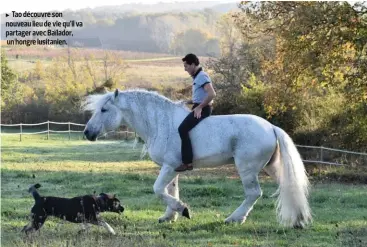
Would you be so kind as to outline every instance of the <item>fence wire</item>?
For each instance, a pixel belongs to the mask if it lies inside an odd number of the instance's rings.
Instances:
[[[338,149],[319,146],[314,146],[296,145],[302,157],[304,163],[334,165],[338,166],[354,164],[352,165],[367,165],[367,153],[357,152]],[[1,128],[1,135],[19,135],[21,140],[23,135],[47,134],[47,138],[49,138],[50,133],[69,133],[69,140],[71,133],[82,133],[86,124],[82,124],[70,122],[59,122],[47,121],[47,122],[32,124],[25,124],[21,123],[17,124],[0,124]],[[132,139],[137,138],[136,132],[131,132],[126,128],[123,132],[122,130],[107,133],[98,139]]]

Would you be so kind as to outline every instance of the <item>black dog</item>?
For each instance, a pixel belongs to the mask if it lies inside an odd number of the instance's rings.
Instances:
[[[99,213],[106,211],[121,213],[125,210],[118,200],[115,195],[111,196],[102,192],[99,196],[92,195],[88,195],[71,198],[49,197],[44,197],[40,196],[37,190],[42,185],[36,184],[31,186],[28,191],[32,194],[35,200],[35,203],[31,210],[31,221],[28,225],[24,226],[23,231],[27,233],[34,230],[36,231],[41,228],[48,216],[54,216],[75,223],[82,223],[82,225],[84,230],[87,223],[103,226],[112,234],[116,234],[110,225],[109,225],[100,218]]]

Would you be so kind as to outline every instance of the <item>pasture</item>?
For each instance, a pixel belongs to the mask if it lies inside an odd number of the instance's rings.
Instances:
[[[92,143],[75,136],[69,141],[66,135],[53,134],[49,141],[43,136],[25,136],[21,143],[18,136],[2,136],[1,173],[1,246],[229,246],[367,246],[367,185],[354,185],[311,181],[312,185],[310,203],[314,219],[313,223],[305,229],[285,229],[277,223],[275,213],[275,199],[270,196],[276,191],[277,185],[263,174],[260,180],[263,191],[263,197],[259,199],[244,225],[233,224],[227,225],[222,222],[243,200],[243,191],[241,183],[234,168],[229,166],[212,169],[199,169],[180,175],[180,198],[189,204],[193,216],[191,220],[181,217],[174,223],[158,223],[158,219],[164,212],[165,208],[160,200],[153,194],[153,184],[159,171],[157,166],[147,158],[140,159],[141,143],[134,150],[132,141],[99,141]],[[125,212],[121,215],[110,213],[102,213],[103,217],[116,230],[117,236],[111,236],[105,229],[94,226],[87,232],[77,234],[81,227],[77,224],[65,222],[55,218],[48,219],[40,232],[28,238],[19,231],[28,223],[28,216],[34,200],[27,192],[28,186],[35,183],[41,183],[40,194],[68,197],[96,192],[116,193],[125,206]]]
[[[118,83],[119,87],[123,86],[128,87],[162,87],[165,85],[176,87],[181,84],[190,82],[190,78],[183,68],[181,57],[173,56],[169,54],[151,53],[144,52],[122,51],[113,50],[113,53],[122,59],[127,66],[124,71],[124,75]],[[42,66],[45,68],[51,65],[53,59],[63,56],[68,56],[68,50],[65,48],[54,48],[40,47],[24,48],[17,46],[13,47],[5,46],[5,50],[9,60],[9,64],[10,68],[19,73],[29,73],[35,69],[37,60],[41,62]],[[100,49],[84,49],[74,49],[73,51],[78,53],[76,65],[80,66],[84,64],[81,58],[93,55],[97,61],[101,61],[105,55],[105,51]],[[202,60],[203,64],[209,59],[205,57]],[[43,82],[38,82],[37,87],[42,86]],[[19,58],[15,58],[18,54]]]

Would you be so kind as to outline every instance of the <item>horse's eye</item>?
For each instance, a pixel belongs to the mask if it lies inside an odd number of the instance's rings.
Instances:
[[[103,108],[102,107],[101,112],[106,112],[107,110]]]

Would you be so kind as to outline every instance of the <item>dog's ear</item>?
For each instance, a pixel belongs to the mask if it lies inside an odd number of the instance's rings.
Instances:
[[[113,194],[112,199],[115,199],[116,198],[116,194]]]

